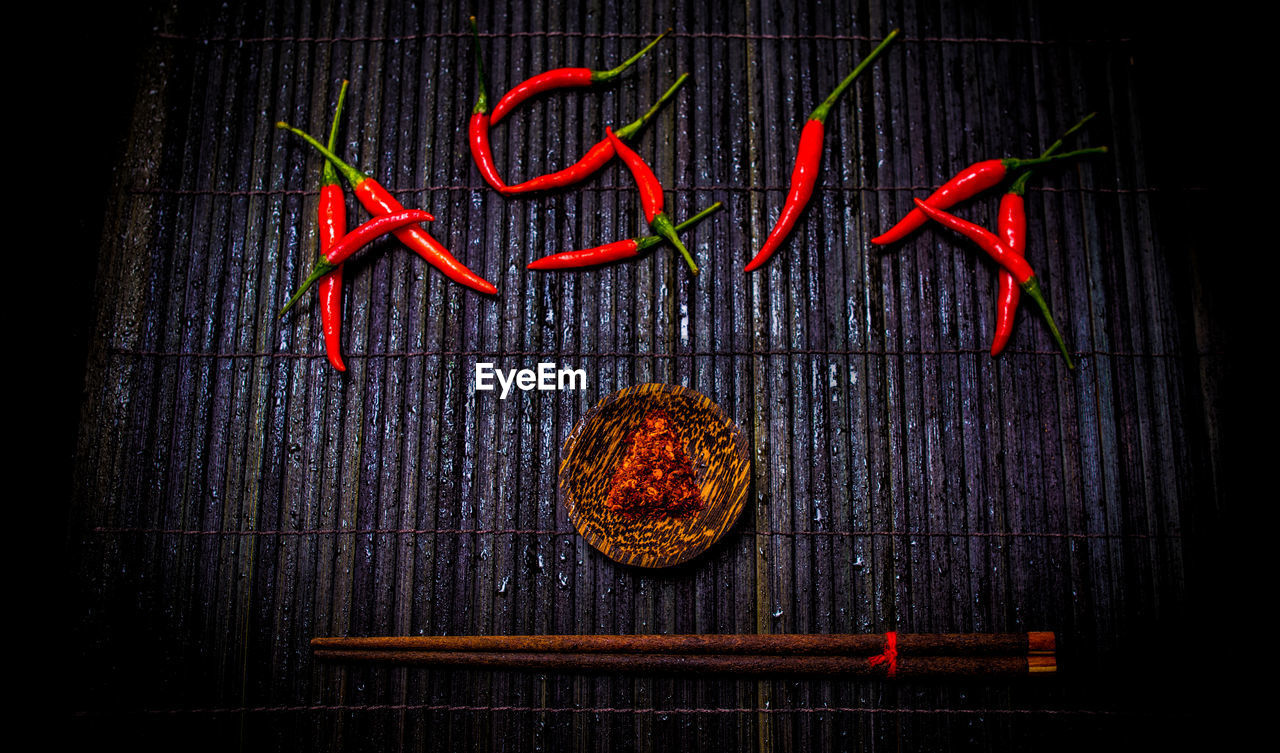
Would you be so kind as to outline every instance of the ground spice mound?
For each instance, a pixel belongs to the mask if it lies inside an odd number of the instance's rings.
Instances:
[[[646,414],[642,425],[628,437],[629,449],[614,474],[605,504],[608,509],[633,519],[647,517],[681,517],[703,508],[700,493],[695,481],[693,465],[674,430],[674,423],[666,410],[655,410]]]

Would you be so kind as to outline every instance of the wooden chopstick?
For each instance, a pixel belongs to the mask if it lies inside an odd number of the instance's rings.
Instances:
[[[701,635],[583,635],[331,637],[313,638],[312,650],[499,652],[581,653],[746,654],[875,655],[885,650],[885,634],[705,634]],[[964,656],[1054,653],[1054,635],[1051,631],[1026,633],[950,634],[897,634],[897,649],[901,654]]]
[[[579,671],[682,673],[885,676],[884,665],[872,665],[865,656],[706,654],[670,654],[503,652],[461,652],[447,651],[323,650],[314,653],[318,661],[375,662],[424,666],[458,666],[489,669],[519,669],[552,672]],[[920,656],[898,658],[895,677],[957,676],[1022,676],[1054,670],[1042,657],[988,655],[984,656]],[[1039,660],[1033,668],[1031,659]]]
[[[894,634],[894,652],[888,652],[885,634],[666,635],[447,636],[325,637],[311,640],[315,659],[329,661],[530,670],[549,672],[568,671],[876,676],[909,677],[950,676],[1011,676],[1042,675],[1056,671],[1055,637],[1051,632],[1009,634]]]

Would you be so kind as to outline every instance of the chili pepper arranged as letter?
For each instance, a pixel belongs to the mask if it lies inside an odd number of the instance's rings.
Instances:
[[[998,211],[997,234],[1014,253],[1025,258],[1026,232],[1026,221],[1024,195],[1031,171],[1027,170],[1017,177],[1003,196]],[[997,301],[997,313],[990,355],[995,357],[1004,349],[1012,333],[1021,291],[1012,275],[1002,268],[999,273],[999,289]],[[1042,158],[1050,156],[1060,148],[1065,138],[1086,124],[1097,113],[1091,113],[1070,128],[1041,154]]]
[[[642,208],[651,228],[678,249],[684,257],[693,274],[698,274],[698,268],[691,255],[680,240],[668,215],[663,211],[664,199],[662,186],[651,169],[637,153],[618,139],[610,127],[606,127],[606,134],[616,153],[630,169],[641,195]]]
[[[913,202],[928,219],[932,219],[966,236],[986,252],[1011,274],[1025,292],[1036,302],[1047,322],[1054,338],[1061,350],[1069,369],[1074,368],[1070,355],[1044,298],[1036,275],[1026,260],[1007,246],[994,234],[980,226],[933,207],[916,197]]]
[[[669,33],[668,31],[659,36],[634,55],[615,68],[608,70],[598,71],[585,68],[558,68],[531,77],[504,94],[492,110],[491,117],[491,124],[496,125],[515,107],[525,100],[542,92],[558,88],[575,87],[582,87],[610,81],[622,73],[641,58]]]
[[[618,241],[589,249],[563,252],[538,259],[528,265],[526,269],[542,271],[566,269],[597,265],[638,256],[644,251],[667,239],[655,235]],[[722,202],[716,202],[694,216],[675,226],[676,232],[681,232],[693,226],[722,207]]]
[[[487,106],[487,89],[485,77],[485,69],[481,53],[476,17],[471,15],[470,22],[473,34],[476,66],[479,79],[479,94],[468,125],[469,142],[473,158],[482,176],[491,187],[500,192],[505,192],[507,187],[498,172],[493,159],[489,137],[490,119]]]
[[[745,271],[750,272],[758,268],[768,260],[790,233],[811,197],[821,163],[825,127],[824,122],[832,106],[842,93],[901,31],[895,28],[831,93],[810,115],[802,131],[788,194],[784,207],[761,249],[745,267]]]
[[[299,289],[289,300],[281,311],[281,315],[287,312],[309,287],[318,280],[333,271],[349,257],[378,237],[416,223],[434,220],[434,216],[423,210],[403,210],[396,213],[377,216],[343,236],[315,263],[310,274]]]
[[[556,172],[536,177],[524,182],[508,187],[505,192],[509,194],[526,193],[564,187],[578,183],[596,172],[615,156],[615,150],[607,137],[597,143],[575,164]],[[656,114],[662,106],[683,84],[690,74],[684,73],[674,83],[646,113],[636,120],[614,132],[618,139],[626,140],[637,134]]]
[[[1108,149],[1104,146],[1079,150],[1059,155],[1029,159],[1008,158],[987,160],[976,163],[963,170],[945,183],[925,200],[928,206],[937,209],[945,209],[985,191],[999,184],[1013,171],[1086,155],[1106,153]],[[925,224],[928,218],[920,209],[913,209],[888,231],[872,239],[872,244],[883,245],[899,241]]]
[[[997,299],[997,314],[991,349],[991,357],[996,356],[1002,351],[1011,336],[1021,292],[1012,274],[1007,270],[1002,268],[999,273],[999,291]],[[1022,194],[1009,191],[1002,196],[998,211],[998,235],[1013,253],[1025,259],[1026,229],[1025,205]]]
[[[386,188],[371,177],[349,165],[307,133],[284,122],[278,122],[277,126],[299,136],[328,159],[351,185],[358,200],[367,210],[376,215],[383,215],[403,211],[403,207]],[[455,281],[487,294],[496,294],[496,287],[473,272],[459,261],[437,240],[420,227],[409,225],[395,231],[396,237],[402,242]]]
[[[322,257],[326,255],[346,232],[346,215],[345,198],[336,171],[327,159],[323,167],[318,209],[319,233],[319,249]],[[321,319],[327,358],[336,371],[346,371],[341,353],[342,295],[343,265],[339,265],[319,280],[318,291],[321,302]],[[335,150],[341,113],[349,82],[343,79],[329,137],[328,149]]]

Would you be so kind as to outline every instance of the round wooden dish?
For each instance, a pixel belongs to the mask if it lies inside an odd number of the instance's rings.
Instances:
[[[604,398],[577,423],[563,445],[559,473],[559,497],[576,529],[590,544],[618,563],[658,569],[684,562],[707,550],[733,525],[744,505],[750,480],[750,466],[746,436],[712,400],[691,388],[662,384],[645,384],[623,389]],[[645,415],[656,408],[669,411],[677,432],[694,465],[703,506],[697,513],[678,518],[652,517],[633,520],[605,508],[613,474],[627,451],[627,439],[642,423]]]

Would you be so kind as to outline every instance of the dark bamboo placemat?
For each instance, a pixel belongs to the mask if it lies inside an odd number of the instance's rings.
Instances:
[[[161,8],[144,57],[130,135],[104,231],[71,525],[82,672],[72,693],[73,730],[88,737],[181,735],[250,749],[783,750],[1009,749],[1174,726],[1179,712],[1159,705],[1179,687],[1124,676],[1189,619],[1219,506],[1221,342],[1197,285],[1198,249],[1183,223],[1200,186],[1159,183],[1140,24],[1034,4],[737,3],[714,14],[678,4],[503,4],[478,10],[493,91],[554,65],[613,64],[662,29],[676,31],[617,86],[542,98],[494,131],[496,157],[511,181],[567,164],[612,124],[633,120],[684,70],[695,78],[634,143],[664,181],[677,220],[719,199],[727,208],[693,232],[688,246],[705,270],[696,280],[665,247],[641,261],[570,275],[525,272],[534,257],[642,233],[631,177],[616,163],[576,191],[509,201],[486,189],[466,154],[465,123],[476,95],[464,5],[354,7],[236,3]],[[315,635],[872,632],[1058,631],[1061,674],[1050,682],[928,683],[799,679],[739,680],[443,671],[316,664],[307,643]],[[577,536],[555,500],[558,449],[573,423],[604,394],[645,381],[685,384],[715,399],[750,435],[754,484],[741,523],[704,557],[667,572],[632,570],[602,557]],[[1112,145],[1112,155],[1049,171],[1031,184],[1029,252],[1080,366],[1069,374],[1033,310],[1023,309],[1008,353],[989,359],[996,271],[956,237],[930,230],[885,253],[866,240],[961,166],[993,156],[1036,154],[1083,113],[1100,112],[1078,143]],[[351,78],[342,152],[405,202],[436,213],[435,234],[501,291],[491,300],[464,290],[394,243],[348,267],[347,375],[326,365],[313,302],[280,321],[275,315],[312,260],[318,160],[272,124],[280,119],[323,133],[342,77]],[[833,109],[819,189],[791,239],[760,274],[741,273],[781,207],[803,118],[893,26],[904,35]],[[588,370],[586,392],[521,393],[505,401],[471,389],[478,360],[513,369],[550,360]],[[993,226],[995,198],[966,206],[965,216]]]

